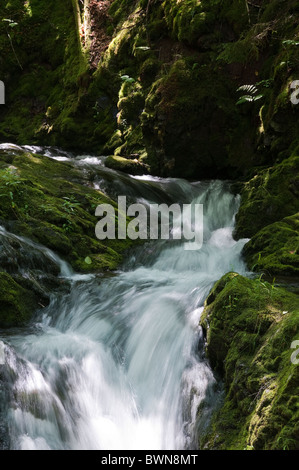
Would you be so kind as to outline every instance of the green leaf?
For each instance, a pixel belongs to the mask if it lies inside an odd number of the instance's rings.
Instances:
[[[150,47],[146,46],[139,46],[134,49],[145,51],[151,50],[150,49]]]
[[[255,94],[259,91],[258,90],[255,85],[244,85],[240,86],[237,90],[237,92],[242,91],[244,91],[251,94]]]
[[[18,23],[10,23],[9,26],[10,27],[12,28],[18,26]]]
[[[135,81],[135,80],[127,75],[123,75],[122,77],[121,75],[121,80],[127,83],[134,83]]]
[[[299,42],[298,41],[290,40],[285,40],[281,42],[283,43],[282,44],[294,46],[298,46],[299,44]]]
[[[89,265],[93,264],[92,263],[92,261],[90,257],[86,257],[85,259],[85,263]]]
[[[242,104],[246,102],[251,102],[253,101],[253,97],[250,95],[245,95],[243,96],[238,100],[236,104],[238,105]]]

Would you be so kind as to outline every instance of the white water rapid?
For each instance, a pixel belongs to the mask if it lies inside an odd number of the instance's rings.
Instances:
[[[184,251],[184,242],[164,241],[150,242],[132,252],[118,273],[107,276],[77,276],[54,253],[20,237],[16,237],[25,249],[34,250],[49,258],[61,268],[60,278],[70,285],[67,291],[53,291],[50,305],[37,313],[30,327],[0,334],[0,373],[6,380],[2,416],[7,435],[7,446],[12,449],[87,449],[109,450],[120,449],[167,450],[196,448],[196,437],[199,432],[196,416],[200,403],[207,420],[219,394],[216,380],[204,356],[204,341],[199,323],[204,301],[214,283],[225,273],[234,271],[245,274],[246,268],[240,256],[245,240],[235,241],[232,236],[235,215],[238,208],[238,197],[231,195],[225,183],[217,181],[206,183],[191,183],[177,179],[122,177],[110,170],[100,170],[112,176],[115,192],[119,191],[120,178],[127,179],[122,187],[132,199],[146,202],[157,201],[196,202],[204,205],[204,245],[198,251]],[[100,176],[97,185],[104,190],[110,183]],[[15,237],[2,228],[1,237]]]

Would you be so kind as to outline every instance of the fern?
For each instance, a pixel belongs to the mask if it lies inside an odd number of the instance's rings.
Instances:
[[[255,102],[263,98],[263,94],[258,94],[258,88],[254,85],[241,85],[237,90],[237,92],[246,92],[246,94],[241,96],[236,103],[237,106],[246,102]]]
[[[244,91],[248,93],[253,94],[257,93],[258,89],[254,86],[256,85],[243,85],[237,89],[237,93],[239,91]]]
[[[12,39],[12,38],[9,32],[9,28],[15,28],[19,24],[8,18],[5,18],[1,20],[6,23],[7,27],[6,33],[10,43],[11,47],[12,50],[16,60],[21,70],[23,70],[23,68],[16,53]]]

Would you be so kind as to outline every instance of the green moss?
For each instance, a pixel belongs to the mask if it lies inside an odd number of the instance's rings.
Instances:
[[[135,175],[142,175],[148,173],[148,167],[137,159],[135,158],[134,160],[114,155],[115,156],[109,156],[105,161],[105,166],[112,169]]]
[[[103,203],[115,204],[112,200],[99,191],[91,189],[80,172],[71,164],[58,162],[49,158],[25,153],[18,155],[6,155],[1,160],[4,167],[0,171],[0,189],[2,203],[0,207],[0,217],[5,223],[9,222],[15,232],[28,237],[41,243],[55,251],[72,264],[76,270],[91,271],[99,271],[111,269],[115,269],[122,259],[122,254],[131,244],[131,240],[122,240],[116,247],[114,242],[108,240],[101,242],[95,238],[95,226],[98,221],[94,214],[97,206]],[[84,261],[87,257],[91,258],[93,264],[87,265]]]
[[[33,293],[25,289],[15,282],[9,274],[0,271],[0,328],[8,328],[14,326],[20,326],[27,322],[31,317],[34,311],[37,307],[37,302]]]
[[[142,129],[147,152],[149,156],[148,162],[153,172],[163,175],[179,175],[186,178],[225,176],[229,171],[228,155],[225,149],[229,143],[229,137],[234,121],[237,117],[237,110],[230,101],[230,86],[225,76],[219,77],[217,71],[207,64],[199,64],[196,57],[181,58],[173,63],[167,73],[156,81],[147,95],[144,112],[141,117],[142,121]]]
[[[146,59],[142,64],[139,71],[141,83],[146,87],[150,87],[155,80],[155,79],[157,75],[160,70],[162,63],[154,57],[149,57],[151,58]]]
[[[299,245],[299,214],[285,218],[278,222],[269,225],[258,232],[245,246],[243,252],[247,263],[250,269],[272,275],[282,274],[289,275],[299,275],[299,257],[298,253]]]
[[[229,43],[223,46],[223,50],[216,59],[222,61],[228,64],[234,63],[245,64],[250,61],[254,61],[258,60],[259,56],[259,51],[258,47],[255,43],[250,37],[246,37],[246,38],[238,41],[234,43]]]
[[[241,205],[236,218],[236,230],[235,235],[239,238],[244,238],[253,236],[257,231],[270,224],[278,221],[285,217],[290,216],[298,211],[299,157],[295,156],[289,158],[278,164],[262,171],[257,171],[256,175],[245,185],[241,193]]]
[[[241,194],[241,203],[239,211],[236,217],[236,224],[235,237],[251,237],[250,241],[244,247],[243,254],[250,269],[255,271],[262,272],[270,276],[277,275],[298,275],[298,246],[299,242],[298,233],[298,181],[299,158],[295,156],[289,158],[274,166],[260,171],[247,183],[243,187]]]
[[[29,4],[16,0],[3,8],[3,17],[12,17],[18,24],[11,32],[11,38],[23,69],[19,67],[7,35],[5,23],[0,20],[0,64],[4,72],[3,80],[7,83],[7,106],[1,108],[0,136],[1,140],[61,146],[72,149],[110,154],[117,149],[117,155],[128,156],[146,151],[151,171],[162,175],[181,176],[189,178],[233,178],[245,175],[253,165],[268,165],[296,152],[298,148],[298,128],[295,108],[289,101],[289,84],[297,78],[298,65],[296,41],[298,33],[295,0],[282,7],[281,2],[275,2],[276,10],[267,1],[256,7],[241,0],[185,0],[180,2],[173,0],[159,2],[114,0],[108,12],[112,20],[109,29],[111,41],[106,51],[100,56],[98,70],[92,69],[88,62],[90,42],[84,44],[79,30],[82,19],[82,8],[77,0],[62,2],[53,8],[53,1],[34,0]],[[262,84],[263,101],[236,108],[236,89],[245,83],[254,84],[261,81],[273,84],[266,91]],[[121,78],[124,74],[136,80],[131,90],[124,87]],[[121,141],[115,142],[112,136],[118,136],[121,131]]]
[[[132,11],[132,6],[134,6],[134,2],[131,0],[114,0],[109,10],[109,14],[113,19],[114,23],[117,24],[121,20],[127,18],[128,14]]]
[[[29,15],[27,2],[15,1],[13,14],[7,3],[0,17],[0,46],[1,56],[6,56],[5,73],[2,79],[7,83],[6,96],[6,106],[4,110],[4,118],[0,125],[0,137],[6,140],[10,139],[25,143],[45,142],[70,146],[77,134],[67,135],[73,115],[78,103],[78,97],[84,88],[84,84],[81,79],[88,67],[85,57],[81,50],[78,33],[71,1],[61,3],[54,8],[53,1],[43,2],[31,0]],[[17,26],[10,32],[13,44],[13,49],[6,33],[2,19],[11,17],[17,22]],[[50,106],[56,109],[54,114],[46,113]],[[67,117],[69,124],[68,129],[61,124]],[[21,66],[16,61],[17,56]],[[65,136],[62,134],[67,131]]]
[[[220,409],[216,411],[209,430],[200,437],[200,448],[234,450],[250,449],[263,450],[296,449],[298,444],[298,400],[297,393],[299,384],[297,366],[291,362],[291,343],[299,338],[299,305],[297,296],[258,279],[253,280],[247,279],[235,273],[229,273],[216,284],[207,299],[201,322],[207,336],[207,353],[213,368],[223,376],[225,387],[225,397]]]
[[[164,13],[167,25],[173,37],[181,41],[191,44],[195,44],[199,37],[208,32],[217,11],[217,7],[214,9],[218,2],[207,2],[205,1],[199,2],[195,0],[189,0],[182,2],[177,2],[173,0],[163,2]]]

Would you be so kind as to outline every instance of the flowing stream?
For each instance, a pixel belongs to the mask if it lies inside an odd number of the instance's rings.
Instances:
[[[226,183],[217,181],[192,183],[178,179],[165,179],[150,177],[131,177],[104,168],[101,159],[90,156],[73,157],[56,149],[26,148],[60,160],[72,160],[86,172],[94,172],[94,186],[112,195],[126,195],[130,200],[146,203],[154,202],[201,203],[204,207],[204,245],[197,251],[184,251],[184,242],[164,240],[146,243],[130,253],[120,270],[112,275],[82,275],[74,273],[68,265],[48,249],[21,237],[11,234],[2,227],[0,231],[2,242],[16,241],[40,273],[51,261],[60,269],[60,281],[66,285],[66,289],[53,289],[49,306],[37,312],[33,322],[29,327],[8,332],[0,332],[0,381],[2,377],[0,416],[0,440],[10,449],[44,449],[153,450],[196,449],[196,442],[221,394],[221,390],[204,355],[204,340],[199,323],[204,301],[214,283],[227,272],[232,270],[246,275],[246,268],[240,256],[245,240],[234,241],[232,234],[239,198],[231,194]]]

